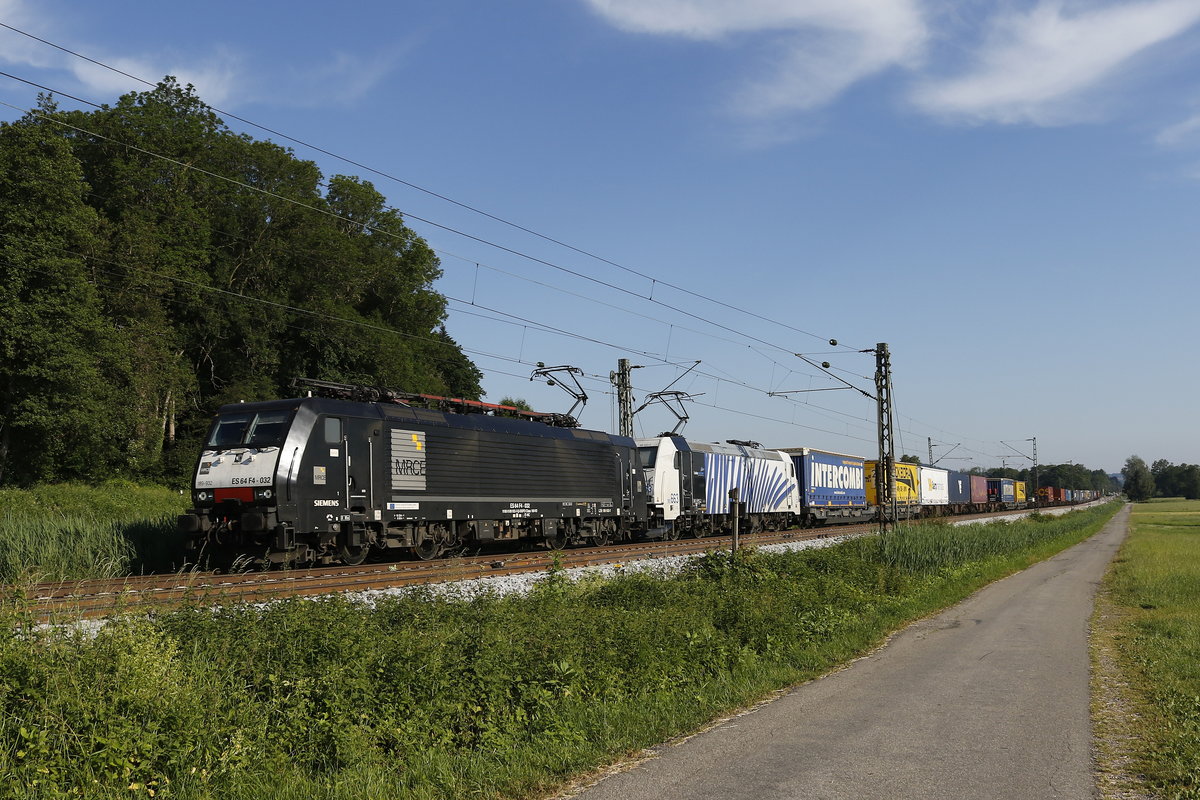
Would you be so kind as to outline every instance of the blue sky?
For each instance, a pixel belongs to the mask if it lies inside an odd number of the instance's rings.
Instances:
[[[566,410],[572,401],[557,388],[528,380],[534,362],[579,366],[590,399],[581,419],[589,427],[616,429],[609,374],[621,356],[633,360],[636,403],[667,386],[694,394],[684,434],[699,440],[752,439],[770,446],[809,446],[875,455],[875,404],[854,390],[769,394],[841,386],[794,354],[827,361],[848,382],[872,390],[873,357],[854,352],[886,341],[891,348],[899,451],[925,455],[930,436],[945,466],[1025,466],[1035,436],[1041,463],[1075,462],[1116,472],[1129,454],[1196,464],[1200,449],[1191,411],[1200,392],[1197,255],[1200,241],[1200,0],[949,2],[908,0],[515,0],[511,2],[363,2],[331,6],[280,2],[172,4],[0,0],[0,21],[151,81],[174,73],[215,106],[574,247],[565,247],[296,144],[293,149],[325,171],[369,178],[441,254],[451,333],[484,370],[488,400],[517,395],[541,410]],[[0,29],[0,70],[97,102],[109,102],[138,84],[16,33]],[[639,436],[672,428],[675,417],[656,404],[636,416]],[[0,77],[0,101],[28,109],[37,90]],[[268,135],[230,119],[231,127],[265,139]]]

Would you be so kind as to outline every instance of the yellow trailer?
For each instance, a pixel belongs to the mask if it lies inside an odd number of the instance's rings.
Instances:
[[[919,502],[919,465],[905,462],[894,462],[893,467],[893,472],[895,479],[895,496],[897,504],[901,506],[916,506]],[[864,477],[867,501],[870,505],[878,505],[875,477],[878,461],[866,461]]]

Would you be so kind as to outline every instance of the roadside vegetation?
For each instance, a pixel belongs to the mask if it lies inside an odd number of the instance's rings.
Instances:
[[[1129,701],[1137,712],[1126,721],[1133,728],[1125,737],[1133,751],[1133,766],[1150,788],[1163,797],[1200,799],[1200,500],[1159,499],[1133,505],[1130,533],[1107,578],[1108,597],[1120,610],[1116,629],[1108,631],[1118,653],[1121,668],[1130,687]]]
[[[78,484],[54,484],[25,489],[0,489],[0,585],[23,580],[50,581],[119,576],[146,571],[171,570],[180,550],[175,528],[177,515],[183,511],[187,498],[177,491],[159,487],[140,486],[126,481],[113,481],[95,487]]]
[[[712,552],[679,575],[630,574],[576,582],[554,570],[527,596],[453,596],[432,589],[379,599],[372,607],[340,597],[211,609],[187,608],[155,616],[120,618],[97,630],[34,624],[19,596],[7,598],[0,613],[0,782],[9,797],[350,798],[529,797],[817,675],[870,649],[891,631],[1095,533],[1118,507],[1111,505],[1057,517],[1036,515],[1027,521],[959,527],[924,524],[827,548],[788,553]]]

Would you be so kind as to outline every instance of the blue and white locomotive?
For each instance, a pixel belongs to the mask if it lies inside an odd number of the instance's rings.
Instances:
[[[735,441],[719,444],[689,442],[679,435],[637,439],[638,453],[648,494],[648,535],[674,539],[684,535],[700,537],[729,530],[732,526],[734,510],[731,503],[731,492],[736,490],[737,513],[747,524],[747,530],[778,530],[793,526],[800,512],[800,498],[794,462],[786,452],[762,449],[756,443]]]

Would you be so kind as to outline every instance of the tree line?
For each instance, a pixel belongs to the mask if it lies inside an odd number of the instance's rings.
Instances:
[[[1128,458],[1122,471],[1124,479],[1124,491],[1130,500],[1137,502],[1156,497],[1182,497],[1189,500],[1200,499],[1200,465],[1190,464],[1182,464],[1176,465],[1164,459],[1155,460],[1149,468],[1140,456],[1133,455]]]
[[[188,474],[210,416],[221,403],[287,396],[291,379],[302,376],[480,399],[482,374],[445,330],[446,300],[431,288],[441,273],[437,256],[369,182],[339,174],[325,179],[314,162],[297,158],[290,149],[234,132],[187,87],[168,77],[151,91],[130,93],[94,111],[61,111],[49,96],[15,122],[0,124],[0,486],[123,476],[173,481]]]

